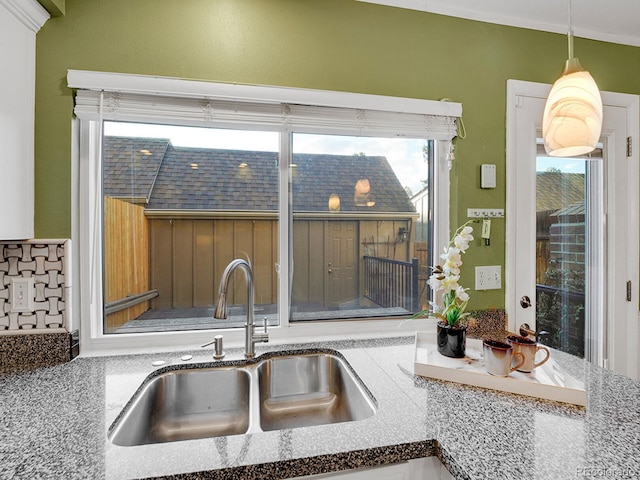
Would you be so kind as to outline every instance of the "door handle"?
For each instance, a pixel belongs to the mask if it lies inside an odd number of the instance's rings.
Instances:
[[[332,272],[332,264],[330,261],[328,264],[328,273],[331,274]]]

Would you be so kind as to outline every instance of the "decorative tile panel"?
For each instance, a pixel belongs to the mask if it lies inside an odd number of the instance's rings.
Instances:
[[[29,333],[46,332],[56,328],[67,328],[68,324],[66,307],[69,303],[71,286],[69,262],[71,241],[67,240],[31,240],[23,242],[10,242],[0,243],[0,333],[14,333],[21,330],[29,330]],[[34,309],[30,312],[13,312],[11,302],[11,282],[12,278],[34,278]]]

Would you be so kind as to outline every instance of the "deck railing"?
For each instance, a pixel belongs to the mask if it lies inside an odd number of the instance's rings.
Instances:
[[[418,287],[418,258],[413,258],[411,262],[405,262],[376,257],[364,256],[364,296],[375,303],[385,308],[400,307],[410,312],[415,312],[419,310]]]
[[[583,358],[585,341],[585,293],[555,286],[536,284],[536,327],[542,343],[557,349]]]

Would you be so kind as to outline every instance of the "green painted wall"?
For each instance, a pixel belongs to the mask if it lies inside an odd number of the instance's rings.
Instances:
[[[65,0],[65,15],[50,19],[37,35],[36,115],[36,238],[69,237],[71,224],[70,175],[70,126],[73,108],[72,92],[66,87],[66,69],[78,69],[167,76],[225,82],[288,86],[431,99],[449,98],[462,103],[468,138],[457,141],[455,165],[452,174],[452,226],[464,222],[467,207],[505,207],[505,119],[507,78],[552,83],[561,72],[567,53],[565,36],[489,24],[347,0]],[[575,52],[603,90],[640,94],[640,48],[576,39]],[[465,256],[462,284],[472,286],[474,264],[504,264],[505,236],[503,219],[493,222],[491,247],[484,247],[478,240]],[[504,291],[472,292],[471,308],[504,307]],[[488,191],[479,189],[479,166],[483,163],[497,163],[498,188]]]

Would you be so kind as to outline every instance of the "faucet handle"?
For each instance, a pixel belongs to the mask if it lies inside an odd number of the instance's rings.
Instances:
[[[253,343],[259,343],[257,342],[265,343],[269,341],[269,334],[267,330],[267,317],[264,317],[264,332],[255,332],[253,333],[251,338]]]

